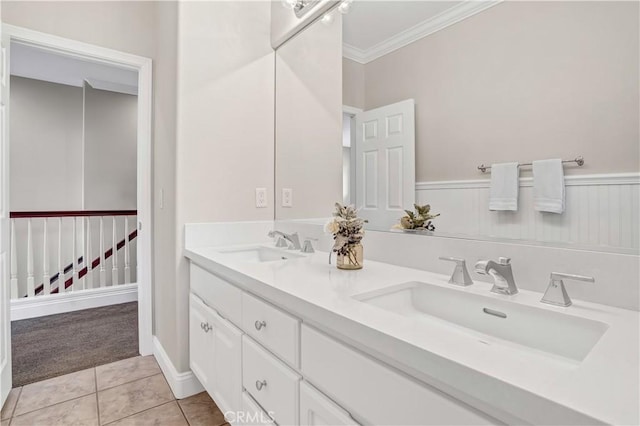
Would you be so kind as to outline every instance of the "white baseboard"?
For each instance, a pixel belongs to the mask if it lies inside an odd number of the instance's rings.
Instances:
[[[178,399],[189,397],[205,390],[194,374],[191,371],[179,373],[174,366],[159,340],[154,335],[153,339],[154,355],[174,395]]]
[[[109,287],[90,289],[60,294],[55,294],[32,297],[28,297],[11,300],[11,321],[20,320],[86,309],[111,305],[135,301],[138,299],[138,287],[136,283]]]

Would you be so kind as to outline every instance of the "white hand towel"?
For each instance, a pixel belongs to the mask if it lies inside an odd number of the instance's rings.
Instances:
[[[510,163],[492,164],[491,169],[491,180],[489,204],[489,210],[498,210],[517,211],[518,205],[519,175],[519,171],[518,162]]]
[[[549,159],[545,160],[533,161],[532,166],[533,166],[534,198],[534,209],[538,211],[562,214],[565,207],[565,187],[562,160],[558,159]]]

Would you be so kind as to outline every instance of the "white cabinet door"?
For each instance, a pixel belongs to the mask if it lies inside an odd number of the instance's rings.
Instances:
[[[326,426],[349,425],[358,425],[347,412],[309,384],[304,381],[300,383],[300,426]]]
[[[264,411],[247,392],[243,392],[242,397],[242,411],[236,414],[235,423],[232,418],[228,419],[231,424],[242,426],[276,425],[275,423],[269,414]]]
[[[223,412],[228,411],[238,412],[242,406],[241,398],[242,392],[242,332],[234,326],[228,321],[219,316],[215,311],[211,311],[211,317],[214,328],[214,337],[215,341],[214,345],[215,351],[211,360],[214,370],[213,374],[214,382],[212,386],[212,395],[217,405],[221,408]]]
[[[191,369],[205,389],[211,394],[214,383],[214,370],[213,355],[215,351],[214,326],[211,319],[209,308],[197,297],[192,294],[190,295],[189,334],[190,364]]]

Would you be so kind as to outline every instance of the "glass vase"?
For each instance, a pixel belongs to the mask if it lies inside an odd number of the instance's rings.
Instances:
[[[350,270],[362,269],[363,265],[363,248],[362,244],[358,243],[358,244],[351,246],[348,250],[346,255],[337,255],[337,268],[341,269]]]

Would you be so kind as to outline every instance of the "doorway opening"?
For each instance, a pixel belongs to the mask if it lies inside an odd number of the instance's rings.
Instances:
[[[4,204],[2,234],[3,248],[8,254],[8,267],[2,272],[3,312],[10,311],[11,324],[2,324],[3,355],[9,362],[2,362],[2,401],[10,388],[125,358],[152,353],[150,258],[150,214],[151,60],[144,58],[4,24],[2,34],[5,69],[2,91],[4,111],[3,152],[8,153],[2,164],[2,191],[9,194]]]

